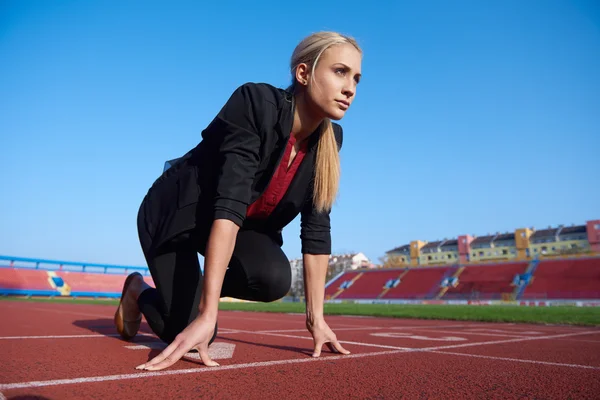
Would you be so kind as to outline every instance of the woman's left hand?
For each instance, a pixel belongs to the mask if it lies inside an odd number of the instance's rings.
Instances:
[[[338,341],[336,336],[330,328],[323,318],[314,321],[306,320],[306,327],[313,337],[314,343],[314,349],[312,357],[320,357],[322,347],[325,343],[333,353],[350,354],[348,350],[344,349]]]

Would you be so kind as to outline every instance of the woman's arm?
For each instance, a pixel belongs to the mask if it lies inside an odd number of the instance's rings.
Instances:
[[[326,275],[328,264],[329,256],[322,254],[315,255],[309,254],[303,254],[303,268],[306,304],[306,317],[308,322],[313,323],[318,320],[324,318],[323,308],[324,304],[324,292]]]
[[[213,361],[208,353],[208,343],[213,334],[216,325],[220,295],[225,273],[234,249],[237,233],[239,228],[233,221],[226,219],[218,219],[213,222],[208,240],[205,261],[205,268],[198,316],[176,337],[174,341],[157,356],[148,362],[135,368],[153,371],[164,369],[172,365],[180,359],[192,348],[196,348],[203,363],[208,366],[218,366],[219,364]]]
[[[206,249],[203,288],[199,308],[200,315],[211,321],[216,321],[217,317],[220,295],[225,274],[234,249],[236,238],[239,228],[233,221],[226,219],[218,219],[213,222]]]
[[[193,347],[197,349],[205,365],[218,365],[208,356],[208,343],[214,332],[217,317],[220,295],[226,270],[234,249],[238,230],[243,225],[248,205],[251,199],[251,186],[260,161],[260,153],[262,125],[272,126],[272,119],[276,118],[275,108],[264,101],[268,94],[268,88],[255,84],[244,84],[234,91],[225,105],[211,123],[202,133],[203,139],[207,141],[216,155],[214,161],[218,166],[213,209],[213,222],[206,247],[204,276],[198,316],[186,327],[164,351],[149,362],[138,366],[139,369],[156,370],[167,368],[178,360]]]
[[[351,353],[342,347],[333,331],[329,327],[325,321],[324,316],[324,302],[325,282],[328,263],[329,255],[319,254],[304,254],[303,259],[303,265],[304,281],[306,301],[306,325],[314,340],[314,346],[313,357],[319,357],[323,344],[327,344],[329,348],[332,352],[338,352],[344,354],[349,354]]]

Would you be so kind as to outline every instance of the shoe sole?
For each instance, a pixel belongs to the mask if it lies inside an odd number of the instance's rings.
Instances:
[[[125,321],[122,315],[122,305],[123,299],[128,288],[133,279],[138,276],[142,276],[140,273],[136,272],[129,275],[125,280],[119,305],[114,316],[114,322],[118,332],[124,340],[128,340],[132,339],[137,333],[139,326],[141,322],[141,318],[136,321]],[[131,330],[128,334],[129,329],[126,329],[126,324],[131,324],[133,323],[137,324],[137,328],[132,330],[136,333],[131,334]]]

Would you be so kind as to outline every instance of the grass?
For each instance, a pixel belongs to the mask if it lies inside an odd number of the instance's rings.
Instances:
[[[461,321],[509,322],[530,323],[559,324],[590,326],[600,326],[600,307],[582,307],[568,306],[538,307],[504,306],[500,305],[486,306],[464,305],[411,305],[379,304],[325,304],[323,312],[327,315],[352,315],[420,319],[456,320]],[[260,304],[248,303],[220,303],[220,310],[227,310],[298,313],[304,313],[304,303],[264,303]]]
[[[399,318],[497,322],[534,323],[539,324],[558,324],[588,326],[600,326],[600,307],[582,307],[568,306],[534,307],[496,305],[489,306],[461,305],[398,305],[376,304],[325,304],[324,311],[326,315],[355,315]],[[228,310],[258,312],[291,313],[304,313],[306,306],[302,303],[288,303],[280,302],[266,303],[220,302],[219,310]],[[87,304],[118,305],[118,300],[67,298],[25,298],[0,296],[0,300],[80,304]]]

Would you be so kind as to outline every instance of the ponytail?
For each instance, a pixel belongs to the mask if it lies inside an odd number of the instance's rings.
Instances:
[[[313,203],[317,212],[325,212],[330,211],[336,199],[339,187],[339,182],[341,173],[339,153],[332,124],[329,119],[325,119],[321,125],[321,129],[316,157],[315,168],[315,174],[313,194]]]

